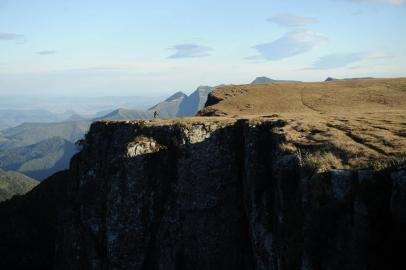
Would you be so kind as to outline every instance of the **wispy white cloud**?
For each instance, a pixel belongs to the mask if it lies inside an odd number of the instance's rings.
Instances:
[[[259,55],[248,58],[251,59],[278,60],[297,55],[305,53],[311,50],[320,45],[328,40],[327,37],[313,31],[302,29],[286,33],[285,35],[278,39],[272,42],[267,43],[259,44],[253,47],[258,51]]]
[[[364,53],[333,53],[335,54],[331,54],[320,57],[317,61],[312,64],[314,65],[310,68],[312,69],[332,69],[346,66],[364,59],[366,57]]]
[[[315,61],[310,69],[333,69],[338,68],[345,67],[354,63],[369,60],[376,60],[383,59],[391,57],[390,55],[383,51],[374,51],[372,52],[363,52],[341,53],[337,53],[326,55],[321,57],[316,61]]]
[[[290,14],[279,14],[268,19],[267,21],[271,22],[283,27],[301,27],[306,26],[310,24],[314,24],[319,22],[316,18],[299,16],[294,15]]]
[[[194,58],[210,56],[210,51],[214,50],[213,49],[209,47],[204,46],[195,44],[178,44],[168,49],[176,51],[175,52],[175,53],[168,57],[173,59],[182,58]]]
[[[41,51],[38,51],[37,54],[42,55],[42,56],[55,54],[58,52],[55,50],[45,50]]]
[[[13,33],[1,33],[0,31],[0,40],[9,41],[15,40],[19,40],[24,39],[24,36],[19,34]]]
[[[390,54],[383,50],[374,50],[376,51],[369,52],[367,55],[367,59],[374,60],[384,59],[391,58],[394,56]]]

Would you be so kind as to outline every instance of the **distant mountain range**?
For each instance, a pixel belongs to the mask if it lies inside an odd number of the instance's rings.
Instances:
[[[15,195],[21,195],[26,193],[39,184],[39,182],[23,174],[17,172],[9,171],[5,171],[0,168],[0,202],[4,201],[11,198]]]
[[[149,119],[153,118],[155,110],[159,114],[159,118],[166,118],[179,117],[192,116],[196,114],[199,110],[203,108],[206,101],[209,93],[214,90],[214,87],[206,86],[200,86],[190,95],[188,96],[182,92],[177,92],[165,100],[161,102],[146,110],[134,110],[121,108],[114,111],[101,117],[94,119],[95,120],[124,120],[145,119]]]
[[[0,152],[0,168],[7,170],[17,171],[40,181],[58,171],[68,168],[71,157],[77,152],[77,148],[74,143],[70,142],[59,137],[53,137],[28,146],[19,147],[3,151]]]
[[[118,109],[113,111],[105,115],[98,118],[94,119],[95,121],[106,120],[122,120],[141,119],[148,119],[153,118],[153,113],[149,113],[148,111],[140,110],[136,110],[121,108]]]
[[[25,123],[19,126],[0,131],[0,168],[8,170],[18,171],[27,175],[40,181],[60,170],[66,169],[72,156],[77,152],[76,147],[74,143],[83,137],[90,125],[90,121],[81,121],[70,121],[54,123]]]
[[[0,131],[0,151],[34,144],[53,137],[59,137],[71,142],[75,142],[83,137],[84,133],[88,130],[91,121],[73,121],[71,122],[45,123],[25,123],[16,127]]]
[[[70,117],[75,113],[71,111],[67,111],[63,113],[52,113],[49,111],[41,109],[19,109],[21,110],[13,109],[0,109],[0,130],[7,128],[12,127],[28,122],[40,122],[44,123],[57,122],[62,121]]]
[[[127,96],[57,96],[4,96],[0,95],[0,106],[1,110],[10,111],[45,110],[57,115],[64,114],[67,112],[71,114],[76,113],[92,118],[99,112],[104,111],[104,114],[120,107],[127,108],[136,108],[144,110],[159,102],[164,98],[160,97]],[[39,120],[32,119],[28,121],[26,120],[22,122],[44,122]],[[69,117],[69,115],[67,115],[56,121],[61,121]]]
[[[167,118],[176,117],[179,110],[180,105],[188,96],[182,92],[178,92],[161,102],[146,110],[141,110],[129,109],[121,108],[113,111],[105,115],[93,120],[122,120],[145,119],[152,119],[154,116],[154,112],[157,111],[160,118]]]

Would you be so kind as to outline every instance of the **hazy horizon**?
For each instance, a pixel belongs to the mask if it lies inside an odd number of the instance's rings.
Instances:
[[[135,1],[125,0],[113,1],[87,0],[58,1],[44,0],[32,1],[26,0],[16,1],[0,0],[0,96],[81,96],[85,97],[108,96],[165,97],[179,90],[189,94],[200,85],[239,84],[251,82],[257,75],[282,80],[320,81],[330,76],[339,78],[360,77],[402,77],[406,75],[406,37],[403,33],[406,22],[406,0],[339,0],[295,1],[291,0],[229,1]]]

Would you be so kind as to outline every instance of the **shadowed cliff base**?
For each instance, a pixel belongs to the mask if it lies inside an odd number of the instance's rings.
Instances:
[[[70,170],[47,180],[26,196],[17,198],[0,205],[0,240],[3,257],[0,266],[5,269],[12,267],[31,269],[298,269],[304,267],[310,269],[379,269],[403,265],[401,253],[406,237],[402,229],[405,225],[406,171],[400,167],[377,170],[330,170],[326,172],[316,172],[305,165],[295,152],[281,151],[279,145],[287,138],[279,131],[288,124],[275,118],[243,120],[214,118],[198,118],[179,121],[99,122],[94,124],[82,145],[83,149],[72,161]],[[44,216],[36,216],[40,208]]]

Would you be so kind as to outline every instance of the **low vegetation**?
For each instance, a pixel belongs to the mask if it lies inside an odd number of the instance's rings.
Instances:
[[[396,79],[345,80],[317,83],[282,83],[252,85],[226,86],[219,88],[213,92],[209,98],[210,105],[201,111],[200,115],[205,115],[238,118],[260,118],[273,119],[284,123],[279,132],[283,138],[279,147],[280,152],[296,153],[301,161],[302,165],[313,171],[324,171],[335,168],[339,169],[362,168],[384,169],[393,166],[401,166],[405,163],[406,147],[406,79]]]

